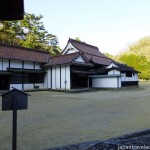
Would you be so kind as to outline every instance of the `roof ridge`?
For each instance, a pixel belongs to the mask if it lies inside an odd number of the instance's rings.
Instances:
[[[52,59],[53,58],[63,57],[61,56],[66,57],[64,56],[69,55],[78,54],[76,53],[80,54],[79,52],[75,52],[75,53],[72,53],[61,55],[49,57]]]
[[[99,50],[97,46],[94,46],[90,44],[86,44],[88,43],[78,41],[71,38],[69,38],[68,42],[72,42],[71,41],[82,44],[83,45],[95,48],[98,50]]]
[[[0,45],[10,47],[20,49],[18,50],[22,49],[30,51],[34,51],[42,53],[51,54],[49,52],[42,50],[33,48],[29,48],[17,45],[16,45],[5,43],[0,42]]]
[[[112,60],[113,59],[109,58],[106,56],[102,57],[104,56],[100,56],[92,54],[85,52],[84,53],[94,56],[103,58]]]

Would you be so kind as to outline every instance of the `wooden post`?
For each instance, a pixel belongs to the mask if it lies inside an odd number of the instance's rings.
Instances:
[[[13,97],[13,130],[12,143],[12,150],[17,150],[17,98],[15,97]]]

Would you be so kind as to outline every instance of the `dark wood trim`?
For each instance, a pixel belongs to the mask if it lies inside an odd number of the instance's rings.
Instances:
[[[122,81],[121,84],[122,87],[133,86],[138,86],[138,81]]]
[[[22,90],[24,90],[24,73],[22,71],[21,75],[22,73]]]
[[[34,64],[34,71],[35,69],[35,65],[36,65],[34,61],[33,66]]]
[[[9,67],[10,69],[11,60],[9,58]]]

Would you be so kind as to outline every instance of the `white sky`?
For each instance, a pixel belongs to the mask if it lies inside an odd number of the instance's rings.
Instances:
[[[58,37],[60,47],[63,49],[66,45],[69,38],[76,38],[77,36],[83,41],[87,43],[98,47],[101,52],[109,53],[114,55],[121,51],[125,49],[131,44],[135,42],[139,39],[150,35],[150,0],[41,0],[24,0],[25,11],[29,13],[33,13],[36,15],[42,14],[44,16],[43,20],[45,27],[48,31],[48,32],[53,34]]]

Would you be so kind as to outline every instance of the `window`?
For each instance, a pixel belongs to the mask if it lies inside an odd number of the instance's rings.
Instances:
[[[43,83],[44,81],[44,74],[42,73],[43,74],[35,73],[23,73],[25,74],[20,73],[16,73],[11,75],[10,83],[13,84],[22,84],[22,83],[26,84],[30,83],[28,84],[33,83]]]
[[[22,82],[22,74],[20,73],[15,73],[17,74],[12,74],[10,79],[10,83],[13,84],[21,84]]]
[[[39,74],[31,73],[33,74],[29,74],[29,82],[32,83],[43,83],[44,81],[44,74]]]
[[[132,77],[132,72],[130,71],[126,71],[126,77]]]

